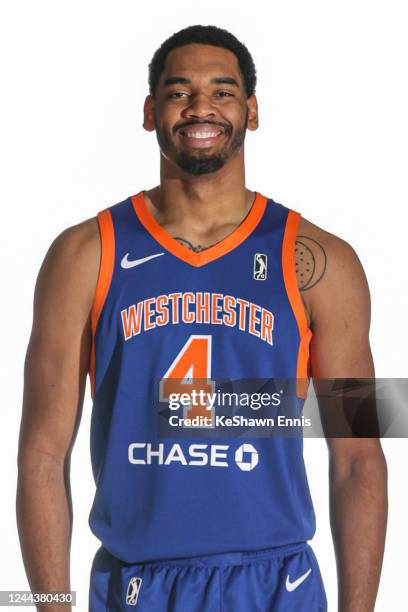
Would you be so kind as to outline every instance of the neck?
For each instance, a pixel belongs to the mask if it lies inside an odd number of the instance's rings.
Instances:
[[[253,202],[254,194],[245,187],[244,155],[243,150],[218,171],[207,175],[193,176],[181,171],[162,156],[160,172],[160,185],[145,193],[152,203],[152,212],[161,223],[195,223],[206,225],[222,223],[226,221],[239,223],[249,210]]]

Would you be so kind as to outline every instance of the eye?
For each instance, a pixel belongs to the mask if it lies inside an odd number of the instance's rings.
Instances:
[[[180,99],[182,96],[187,95],[189,95],[185,92],[178,91],[174,92],[171,92],[168,96],[168,98],[173,99]]]
[[[216,92],[216,95],[220,97],[233,97],[233,94],[230,92],[223,90],[221,91]]]

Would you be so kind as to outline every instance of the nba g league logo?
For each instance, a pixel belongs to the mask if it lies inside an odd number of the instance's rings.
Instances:
[[[267,276],[267,254],[256,253],[254,256],[254,263],[253,278],[256,280],[266,280]]]
[[[139,577],[132,577],[129,582],[126,597],[126,605],[136,605],[141,585],[143,579]]]

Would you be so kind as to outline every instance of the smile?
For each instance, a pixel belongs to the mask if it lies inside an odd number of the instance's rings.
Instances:
[[[179,134],[182,138],[190,147],[197,148],[207,148],[213,146],[224,134],[224,129],[220,127],[205,125],[193,125],[179,130]]]
[[[183,130],[182,135],[187,137],[189,138],[204,139],[209,138],[213,138],[221,134],[223,130],[218,130],[216,131],[184,131]]]

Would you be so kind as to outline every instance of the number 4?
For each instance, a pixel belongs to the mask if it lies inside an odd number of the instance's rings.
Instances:
[[[169,399],[171,394],[175,393],[179,395],[186,393],[191,395],[192,391],[210,393],[214,392],[214,382],[210,380],[211,376],[212,335],[191,335],[177,355],[166,372],[160,385],[160,400],[164,401]],[[185,406],[183,417],[190,419],[196,417],[203,416],[207,417],[208,422],[211,417],[211,426],[213,423],[213,409],[207,410],[207,400],[203,403],[192,404]]]

